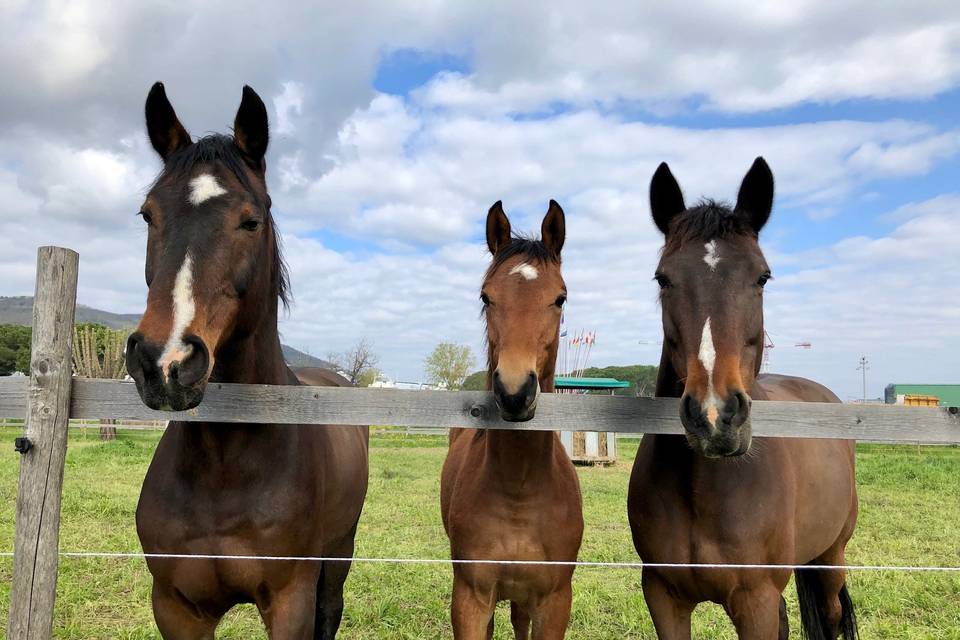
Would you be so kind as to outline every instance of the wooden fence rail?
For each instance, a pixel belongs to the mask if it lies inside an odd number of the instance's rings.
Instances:
[[[70,417],[75,419],[162,420],[205,421],[233,423],[254,422],[325,425],[363,424],[408,427],[460,427],[507,429],[594,431],[629,433],[682,433],[678,412],[678,400],[667,398],[630,398],[592,395],[544,394],[539,398],[536,418],[525,423],[502,422],[489,392],[459,392],[224,384],[211,384],[200,407],[186,412],[161,412],[144,407],[132,382],[75,378],[72,385]],[[960,443],[960,412],[955,408],[757,401],[752,408],[753,430],[756,436],[841,438],[881,442]],[[23,415],[27,394],[26,378],[0,379],[0,416]]]
[[[47,640],[51,637],[58,562],[60,504],[69,419],[169,420],[323,425],[328,424],[393,425],[403,427],[455,427],[616,432],[621,433],[681,433],[677,400],[558,394],[541,395],[535,419],[522,423],[503,422],[489,393],[222,384],[211,384],[199,408],[179,413],[155,412],[144,407],[132,383],[70,377],[78,256],[67,248],[43,247],[38,252],[36,292],[34,305],[31,373],[28,378],[0,378],[0,418],[26,418],[24,436],[17,439],[16,448],[22,454],[17,503],[13,577],[7,637],[11,640]],[[865,441],[923,443],[960,443],[960,410],[949,408],[769,402],[755,402],[752,413],[754,433],[759,436],[841,438]]]

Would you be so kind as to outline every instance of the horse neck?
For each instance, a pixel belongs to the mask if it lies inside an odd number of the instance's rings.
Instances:
[[[674,458],[668,462],[669,466],[679,461],[691,464],[700,458],[693,453],[688,445],[684,436],[673,434],[649,434],[642,437],[653,440],[658,452],[657,459],[663,461],[669,456]],[[655,397],[662,397],[678,398],[682,396],[684,384],[673,367],[671,355],[666,341],[664,340],[656,383]]]
[[[267,301],[259,300],[245,300],[238,313],[240,318],[258,317],[254,326],[232,336],[217,350],[215,367],[210,379],[213,382],[281,385],[290,384],[290,373],[283,356],[277,324],[279,303],[275,286],[265,287],[269,292]]]
[[[289,371],[282,354],[282,349],[274,315],[272,319],[266,321],[254,331],[247,335],[230,339],[218,352],[214,371],[211,377],[211,382],[226,382],[231,383],[280,385],[289,384]]]
[[[183,445],[202,467],[209,470],[220,464],[231,467],[245,460],[263,455],[282,459],[285,453],[292,453],[297,444],[298,428],[289,426],[252,423],[233,424],[213,423],[189,423],[184,431]],[[211,382],[283,385],[290,384],[292,376],[284,360],[277,327],[277,302],[275,298],[256,326],[247,335],[231,337],[218,351]],[[248,303],[240,313],[256,308],[255,304]],[[264,469],[272,468],[268,464]]]
[[[555,451],[554,447],[560,444],[555,431],[527,430],[511,430],[489,429],[485,433],[487,463],[493,467],[500,478],[523,484],[541,474],[549,472]],[[553,393],[555,388],[554,380],[557,343],[550,347],[546,365],[538,373],[541,393]],[[488,360],[487,390],[492,391],[494,361],[491,356]]]

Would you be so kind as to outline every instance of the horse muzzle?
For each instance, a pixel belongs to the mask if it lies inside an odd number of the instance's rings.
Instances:
[[[733,392],[728,394],[721,407],[712,405],[706,407],[691,394],[685,393],[681,399],[680,416],[688,443],[697,452],[709,458],[731,457],[743,455],[749,451],[752,440],[752,429],[750,419],[751,399],[744,392]]]
[[[511,422],[521,422],[531,420],[535,415],[539,388],[539,384],[536,373],[529,372],[517,389],[509,389],[505,384],[498,371],[494,371],[493,395],[500,410],[502,419]]]
[[[148,342],[140,332],[131,335],[127,342],[126,363],[128,372],[135,382],[139,395],[146,406],[154,410],[179,411],[191,409],[199,405],[203,398],[207,382],[210,358],[208,349],[201,339],[193,334],[183,338],[184,352],[177,358],[168,362],[163,362],[163,348],[159,345]]]

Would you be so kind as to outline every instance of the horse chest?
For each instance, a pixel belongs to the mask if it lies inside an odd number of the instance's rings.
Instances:
[[[145,548],[152,542],[161,545],[172,540],[188,541],[236,536],[266,540],[294,532],[309,520],[302,516],[316,507],[317,492],[303,489],[319,484],[295,482],[296,478],[285,480],[282,471],[273,476],[251,474],[240,481],[232,474],[219,475],[214,473],[183,475],[161,465],[150,470],[143,486],[137,512],[138,529]]]

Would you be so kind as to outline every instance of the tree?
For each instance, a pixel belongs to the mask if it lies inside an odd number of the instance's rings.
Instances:
[[[101,325],[87,323],[74,327],[74,341],[72,357],[74,374],[83,377],[105,379],[123,379],[126,374],[124,354],[127,332],[114,330]],[[103,419],[100,426],[100,440],[112,440],[116,438],[116,428],[113,420]]]
[[[449,390],[455,390],[461,387],[473,362],[472,352],[469,346],[444,342],[437,345],[431,354],[425,361],[425,367],[428,377],[433,383],[444,387]]]
[[[653,397],[655,391],[658,368],[653,365],[642,365],[638,364],[625,366],[591,367],[584,370],[583,377],[613,378],[630,382],[630,389],[618,390],[618,395],[623,394],[633,396]]]
[[[482,370],[473,373],[466,377],[461,387],[462,390],[486,390],[488,372],[486,370]]]
[[[380,359],[372,352],[372,346],[364,336],[353,348],[341,353],[330,353],[327,359],[343,372],[352,384],[359,384],[362,379],[368,379],[370,370],[374,370]],[[372,381],[360,386],[368,386]],[[375,371],[373,379],[377,376]]]
[[[370,387],[380,377],[381,373],[379,369],[371,367],[364,370],[360,375],[357,381],[357,386],[362,387]]]
[[[9,375],[15,372],[29,374],[31,341],[31,327],[17,325],[0,325],[0,375]]]

